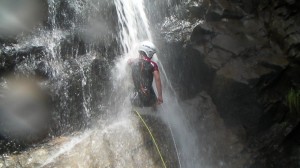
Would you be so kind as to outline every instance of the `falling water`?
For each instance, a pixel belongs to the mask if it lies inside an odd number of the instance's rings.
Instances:
[[[140,41],[151,39],[151,35],[147,18],[145,13],[144,6],[144,0],[114,0],[117,11],[119,24],[119,41],[121,50],[123,54],[117,61],[112,73],[113,81],[113,85],[114,91],[116,95],[112,101],[114,102],[118,100],[122,102],[117,103],[122,105],[116,108],[122,111],[130,111],[130,104],[128,100],[129,92],[132,86],[129,76],[127,63],[128,59],[132,58],[136,58],[138,56],[137,47]]]
[[[145,13],[144,6],[144,1],[142,0],[135,0],[137,1],[131,0],[128,1],[124,0],[114,0],[117,10],[119,20],[120,32],[120,40],[122,47],[123,52],[125,53],[129,53],[134,47],[134,45],[138,44],[141,40],[151,40],[151,35],[149,27],[148,20]]]
[[[122,45],[122,49],[125,54],[117,63],[115,75],[117,83],[126,83],[126,81],[120,81],[128,78],[128,71],[125,70],[128,58],[137,56],[136,45],[140,42],[144,40],[152,40],[149,23],[145,13],[145,8],[143,0],[114,0],[118,10],[119,22],[121,29],[120,37],[120,41]],[[163,65],[160,64],[160,67],[165,85],[163,91],[165,103],[162,106],[162,117],[166,124],[171,124],[171,128],[172,136],[174,131],[174,144],[177,149],[177,141],[179,146],[179,165],[182,161],[182,167],[191,168],[200,167],[202,166],[200,162],[201,161],[198,150],[199,146],[195,136],[195,134],[185,118],[184,114],[184,110],[179,105],[176,93],[170,82],[164,69]],[[125,94],[129,95],[127,87]],[[160,60],[155,57],[154,60]],[[170,2],[168,0],[168,5]]]

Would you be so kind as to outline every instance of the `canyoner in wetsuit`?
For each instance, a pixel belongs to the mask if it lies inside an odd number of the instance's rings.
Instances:
[[[153,56],[157,51],[156,48],[153,43],[146,41],[142,42],[138,50],[140,55],[139,54],[139,58],[135,59],[130,59],[128,62],[131,67],[132,71],[132,77],[134,85],[134,92],[131,98],[132,105],[139,107],[152,107],[156,105],[156,104],[160,104],[163,103],[162,94],[162,90],[160,76],[158,67],[156,63],[151,60]],[[156,95],[152,86],[153,81],[154,77],[156,86],[157,90],[158,96],[157,98]]]

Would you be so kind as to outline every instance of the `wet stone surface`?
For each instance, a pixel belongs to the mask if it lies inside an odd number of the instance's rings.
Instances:
[[[84,132],[75,134],[72,136],[64,136],[56,138],[47,143],[35,148],[33,148],[19,154],[3,155],[0,161],[0,166],[9,168],[20,167],[43,167],[47,168],[58,167],[113,167],[117,168],[128,167],[140,167],[157,168],[162,167],[160,158],[151,139],[147,130],[135,114],[130,114],[130,115],[114,122],[100,126]],[[143,115],[143,117],[148,124],[155,137],[164,157],[166,164],[170,167],[177,167],[177,163],[174,154],[174,149],[169,139],[169,133],[165,124],[159,119]]]

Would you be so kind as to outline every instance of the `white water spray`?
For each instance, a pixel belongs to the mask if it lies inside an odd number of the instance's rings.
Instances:
[[[127,68],[127,62],[129,58],[135,58],[138,56],[137,47],[140,42],[146,40],[151,40],[151,35],[148,20],[144,8],[144,0],[114,0],[115,6],[116,6],[119,23],[119,38],[120,48],[123,54],[118,61],[117,61],[112,73],[113,80],[113,87],[115,91],[118,95],[116,99],[119,99],[120,103],[122,107],[117,107],[119,112],[120,111],[128,112],[131,109],[129,101],[123,101],[128,99],[129,91],[132,86]]]
[[[122,51],[125,53],[130,53],[130,51],[135,47],[133,46],[137,44],[142,40],[152,40],[149,26],[147,17],[146,16],[144,8],[144,1],[142,0],[114,0],[116,7],[119,20],[120,32],[120,41],[122,45]]]
[[[145,13],[144,4],[143,0],[115,0],[116,7],[118,12],[120,30],[120,34],[121,50],[125,53],[123,57],[118,61],[116,65],[116,69],[113,75],[116,79],[115,84],[122,84],[121,88],[124,88],[124,83],[130,83],[126,66],[128,58],[138,56],[137,52],[135,48],[138,43],[144,40],[152,40],[149,23]],[[176,151],[178,159],[179,165],[181,168],[181,159],[185,160],[183,167],[192,167],[198,165],[193,162],[188,162],[188,159],[195,158],[195,154],[198,152],[189,152],[192,150],[190,146],[185,144],[189,142],[192,146],[196,144],[190,142],[195,140],[188,134],[190,131],[182,122],[182,117],[178,116],[177,111],[181,108],[176,106],[175,108],[174,104],[178,104],[177,97],[171,101],[171,95],[177,96],[168,78],[162,65],[161,64],[162,76],[166,78],[164,80],[168,86],[163,88],[165,88],[164,92],[166,101],[163,106],[168,106],[162,115],[162,117],[167,125],[169,125],[172,137]],[[125,87],[125,91],[118,91],[118,93],[129,95],[128,88]],[[177,147],[176,140],[179,140],[179,144],[182,154],[179,154]],[[127,103],[125,108],[128,111],[130,111],[130,105],[131,104]],[[182,135],[182,131],[189,135],[183,135],[186,137],[179,137]],[[174,115],[169,118],[164,115]],[[178,136],[174,137],[173,132]],[[118,89],[118,86],[114,87]],[[170,118],[174,120],[170,121]]]
[[[120,41],[122,45],[122,51],[126,54],[117,62],[115,74],[113,76],[117,79],[117,83],[130,83],[130,81],[124,79],[128,78],[128,71],[126,71],[126,63],[128,58],[132,57],[137,56],[137,52],[135,48],[138,43],[144,40],[152,40],[149,23],[144,10],[145,6],[143,0],[115,0],[115,2],[118,13],[120,29]],[[194,168],[195,167],[201,167],[200,158],[198,150],[198,144],[195,135],[192,130],[184,116],[184,112],[178,104],[178,101],[176,93],[170,82],[164,69],[162,65],[160,65],[163,80],[166,85],[164,88],[164,96],[165,102],[163,105],[163,111],[162,117],[166,124],[171,125],[170,130],[173,136],[174,131],[174,137],[169,137],[173,139],[174,143],[178,157],[180,167]],[[124,93],[128,95],[128,88]],[[177,149],[177,144],[174,142],[178,142],[179,149]],[[131,110],[128,107],[127,110]]]

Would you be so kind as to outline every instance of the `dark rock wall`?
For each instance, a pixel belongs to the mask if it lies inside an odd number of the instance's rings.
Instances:
[[[236,1],[232,0],[216,0],[183,2],[172,8],[169,15],[161,22],[156,30],[162,32],[156,38],[158,42],[162,43],[160,49],[167,52],[161,55],[161,60],[164,64],[177,91],[183,99],[194,97],[198,91],[205,90],[210,94],[226,124],[248,144],[250,150],[259,151],[257,159],[272,156],[270,160],[259,159],[256,166],[267,167],[276,167],[276,156],[283,156],[279,151],[285,150],[287,145],[290,141],[290,134],[298,130],[297,126],[299,122],[298,116],[291,114],[287,105],[286,97],[291,88],[299,88],[299,23],[299,1],[282,1],[278,0],[272,1],[265,0],[261,1],[251,0]],[[282,160],[293,158],[294,154],[286,154]],[[295,163],[287,167],[296,167]],[[298,145],[293,144],[298,150]]]

